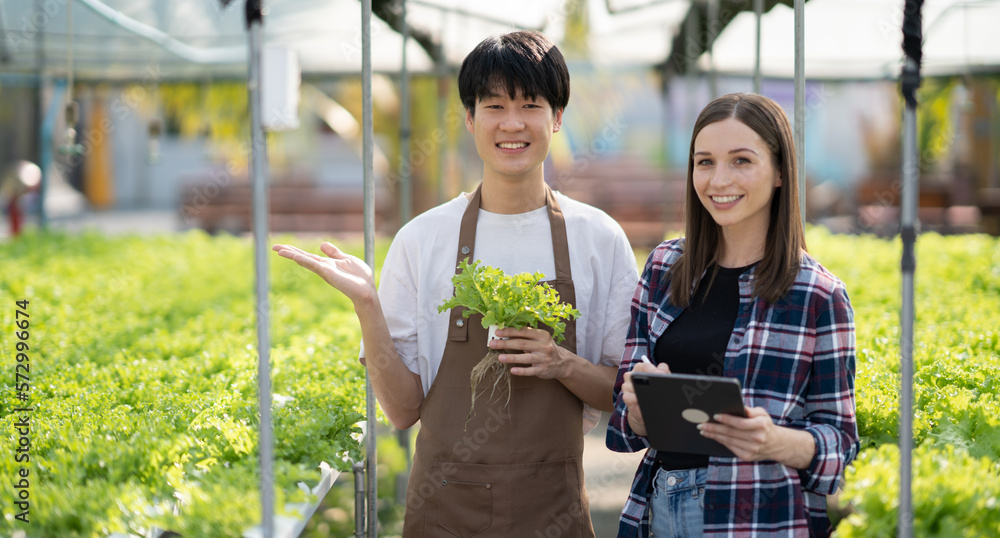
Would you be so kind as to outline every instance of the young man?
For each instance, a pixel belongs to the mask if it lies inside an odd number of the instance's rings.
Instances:
[[[468,131],[473,134],[484,167],[481,186],[415,218],[397,233],[385,260],[377,293],[369,267],[326,242],[320,248],[328,257],[310,254],[289,245],[275,245],[278,253],[317,273],[352,300],[363,331],[363,354],[378,401],[394,426],[403,429],[421,421],[408,490],[404,530],[405,537],[472,536],[483,537],[594,536],[582,472],[583,433],[595,425],[602,410],[612,410],[611,394],[630,316],[629,306],[638,278],[634,256],[621,227],[603,212],[554,192],[544,183],[543,166],[553,133],[558,132],[569,95],[569,73],[560,51],[538,32],[516,32],[484,39],[465,59],[458,78]],[[542,271],[563,300],[574,305],[583,315],[567,324],[564,343],[557,347],[548,331],[540,329],[502,329],[489,347],[522,352],[499,355],[499,361],[512,365],[513,378],[510,399],[477,398],[475,415],[467,422],[471,403],[470,370],[487,352],[487,334],[478,315],[465,320],[458,308],[439,314],[437,307],[453,295],[452,278],[465,257],[502,269],[508,274]]]

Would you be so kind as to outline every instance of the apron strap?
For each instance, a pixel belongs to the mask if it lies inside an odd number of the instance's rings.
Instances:
[[[459,243],[455,265],[455,275],[459,274],[458,265],[467,258],[474,261],[474,253],[479,209],[481,205],[481,182],[474,192],[461,221]],[[469,320],[463,317],[463,312],[468,309],[464,307],[451,308],[449,324],[449,340],[463,342],[468,340],[468,324]]]
[[[482,185],[481,182],[474,192],[470,200],[461,222],[459,242],[459,247],[457,251],[455,274],[459,274],[458,266],[465,258],[469,258],[471,263],[474,259],[474,253],[479,209],[481,205],[481,189]]]
[[[556,280],[572,281],[572,276],[566,228],[564,216],[551,188],[546,183],[545,187],[546,201],[548,208],[556,273]]]

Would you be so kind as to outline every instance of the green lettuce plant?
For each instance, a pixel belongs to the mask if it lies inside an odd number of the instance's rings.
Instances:
[[[482,315],[481,325],[486,329],[494,325],[500,328],[512,328],[537,327],[542,323],[552,330],[553,339],[558,343],[564,340],[565,320],[578,318],[581,313],[567,303],[561,302],[558,292],[547,284],[540,281],[545,275],[539,272],[507,275],[500,269],[480,264],[479,259],[470,264],[468,258],[459,263],[460,272],[453,277],[454,295],[437,308],[441,313],[456,307],[465,307],[462,316],[468,318],[475,314]],[[484,379],[493,378],[491,399],[499,388],[506,395],[509,404],[511,382],[509,367],[498,361],[499,352],[490,349],[469,375],[472,392],[469,419],[474,415],[477,388]]]

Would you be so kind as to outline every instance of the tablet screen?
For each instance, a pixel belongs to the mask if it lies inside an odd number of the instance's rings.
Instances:
[[[739,380],[732,378],[679,374],[648,373],[632,372],[632,379],[639,405],[647,431],[647,438],[653,448],[664,451],[734,457],[731,451],[716,441],[703,437],[697,429],[698,424],[710,421],[713,415],[723,413],[746,417]]]

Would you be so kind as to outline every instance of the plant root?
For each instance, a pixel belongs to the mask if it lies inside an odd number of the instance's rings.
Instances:
[[[490,403],[494,401],[498,391],[501,398],[506,393],[506,400],[502,407],[508,408],[511,394],[511,375],[509,366],[499,362],[500,351],[490,350],[472,370],[470,375],[471,393],[471,407],[465,425],[466,433],[469,420],[475,416],[475,404],[477,397],[477,389],[481,383],[493,380],[489,398]]]

